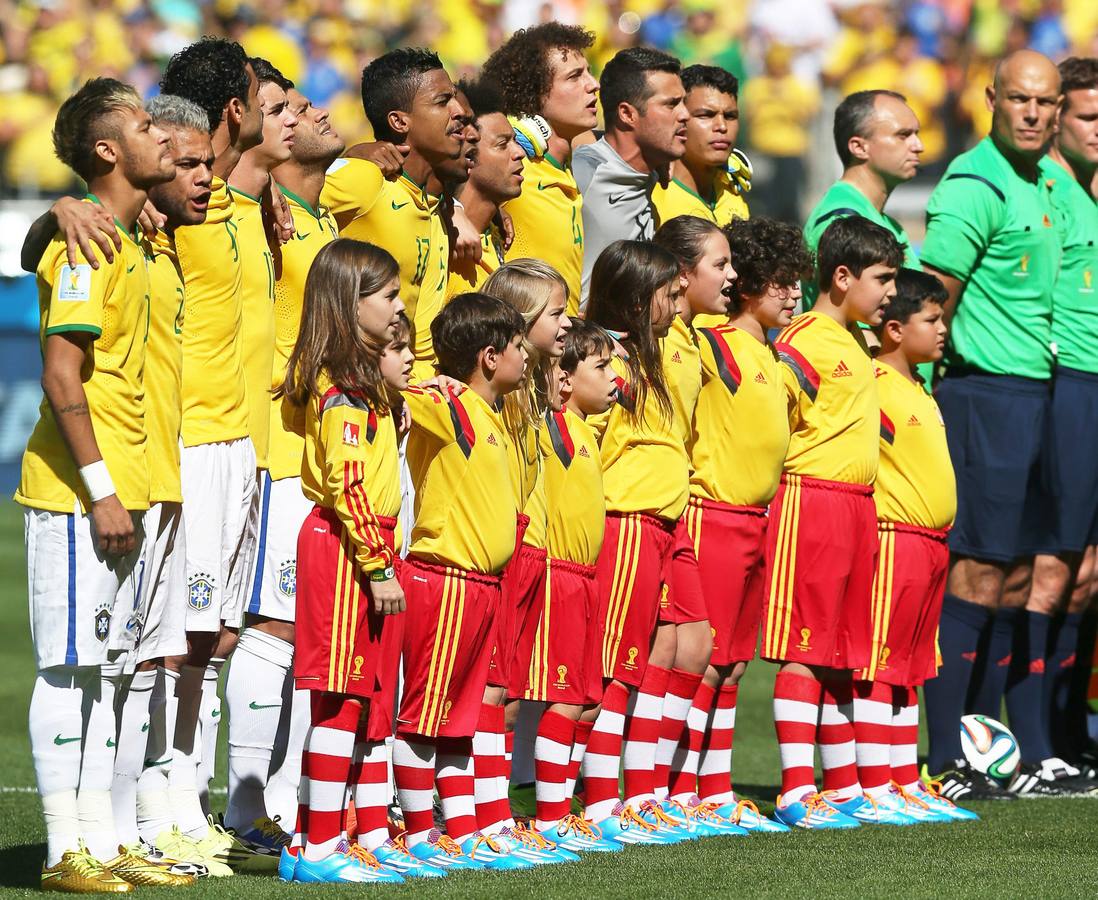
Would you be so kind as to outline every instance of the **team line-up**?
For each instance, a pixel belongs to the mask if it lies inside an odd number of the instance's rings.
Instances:
[[[1098,62],[1020,52],[1002,61],[988,92],[993,134],[953,163],[931,200],[921,269],[900,226],[881,212],[890,191],[918,171],[918,121],[898,93],[852,94],[836,111],[836,143],[845,172],[801,229],[746,213],[752,167],[735,145],[738,84],[728,73],[639,47],[619,52],[595,81],[584,59],[590,33],[552,23],[517,33],[487,61],[479,78],[455,86],[432,51],[394,49],[363,70],[361,100],[377,141],[347,150],[328,117],[269,64],[230,42],[206,38],[176,54],[150,102],[114,79],[92,79],[59,109],[54,149],[89,186],[85,200],[61,200],[33,226],[23,250],[40,290],[44,396],[15,499],[24,506],[36,678],[28,726],[47,833],[43,889],[116,892],[266,868],[296,882],[381,882],[576,861],[581,853],[759,832],[974,820],[951,800],[1005,793],[964,764],[957,731],[968,684],[931,696],[931,783],[917,769],[918,687],[970,652],[942,612],[950,555],[1004,561],[1095,544],[1096,491],[1080,490],[1090,518],[1056,509],[1055,547],[1022,538],[1026,484],[1000,484],[991,512],[977,500],[1011,465],[989,468],[974,448],[958,459],[947,401],[986,429],[982,396],[1049,382],[1054,344],[1065,367],[1081,341],[1053,337],[1062,304],[1068,333],[1093,312],[1072,293],[1094,266],[1095,209],[1084,174],[1094,175]],[[773,705],[783,779],[773,819],[734,792],[730,775],[738,682],[755,653],[778,664]],[[508,798],[514,720],[522,700],[541,704],[534,749],[536,816],[516,822]],[[229,795],[223,819],[210,816],[208,795],[221,716],[217,679],[231,654],[226,683]],[[1039,436],[1013,434],[1000,453],[1044,458]],[[939,392],[951,439],[928,380],[945,355],[948,373]],[[989,616],[950,582],[947,609],[972,607]],[[997,556],[972,543],[988,535],[1014,544]]]

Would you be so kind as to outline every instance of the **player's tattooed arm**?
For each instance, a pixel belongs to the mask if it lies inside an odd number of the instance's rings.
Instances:
[[[68,264],[73,267],[81,262],[80,253],[95,270],[99,268],[99,259],[92,246],[99,248],[108,263],[112,262],[115,251],[121,250],[122,243],[111,214],[98,204],[84,202],[72,197],[61,197],[33,223],[26,236],[21,253],[21,266],[26,272],[34,273],[43,254],[56,233],[60,231],[66,241]]]
[[[46,338],[41,385],[53,411],[58,429],[78,469],[100,461],[103,457],[98,446],[81,377],[81,371],[88,347],[94,339],[91,332],[71,331],[50,335]],[[127,554],[135,548],[135,534],[131,515],[122,505],[116,493],[91,503],[91,514],[98,547],[102,553],[118,556]]]

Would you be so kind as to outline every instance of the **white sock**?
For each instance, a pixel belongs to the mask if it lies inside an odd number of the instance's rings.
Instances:
[[[98,682],[99,669],[91,667],[56,667],[37,672],[29,710],[28,727],[38,791],[41,798],[47,833],[47,849],[46,866],[56,865],[65,851],[77,849],[80,832],[77,799],[83,728],[82,707],[87,684]]]
[[[117,729],[115,702],[122,676],[120,663],[111,663],[100,668],[99,691],[92,686],[86,698],[86,722],[77,801],[80,820],[80,834],[91,854],[101,861],[108,861],[117,856],[119,843],[112,812],[111,790],[114,774],[115,748]]]
[[[118,732],[111,795],[114,820],[119,842],[124,845],[135,844],[139,838],[136,801],[138,780],[143,767],[150,725],[150,700],[157,678],[156,670],[135,671],[127,688],[122,693],[118,711]]]
[[[356,810],[387,809],[391,794],[388,781],[388,750],[384,741],[372,741],[355,743],[352,772],[361,765],[360,775],[353,787],[353,797]],[[373,852],[389,838],[388,827],[383,827],[370,831],[363,831],[363,814],[359,813],[358,844]]]
[[[172,761],[178,706],[176,693],[179,673],[164,667],[159,667],[156,672],[156,682],[151,695],[148,737],[142,769],[137,785],[137,817],[140,834],[148,843],[154,843],[160,833],[171,828],[175,821],[175,814],[170,802],[168,785]]]
[[[249,628],[244,630],[235,649],[226,682],[225,695],[229,716],[228,739],[228,799],[225,816],[226,826],[245,832],[250,831],[255,820],[268,815],[264,799],[264,790],[268,780],[273,750],[278,734],[285,682],[292,665],[293,645],[259,629]]]
[[[198,796],[198,767],[202,746],[199,715],[202,701],[202,683],[206,667],[183,665],[176,684],[177,702],[177,717],[173,748],[173,757],[169,774],[169,795],[176,822],[184,833],[196,839],[206,836],[208,825]]]
[[[310,691],[294,689],[292,672],[288,672],[279,735],[286,734],[281,761],[272,767],[265,791],[265,806],[271,818],[280,822],[284,830],[292,829],[297,815],[298,791],[301,780],[302,756],[306,736],[311,723]],[[278,760],[277,745],[273,759]],[[293,699],[286,703],[287,695]],[[286,721],[288,713],[289,718],[288,727]]]
[[[205,671],[202,687],[202,702],[200,716],[201,753],[198,762],[198,792],[203,811],[206,816],[210,815],[209,786],[215,775],[218,738],[222,715],[221,699],[218,694],[218,681],[226,660],[222,658],[210,659]]]

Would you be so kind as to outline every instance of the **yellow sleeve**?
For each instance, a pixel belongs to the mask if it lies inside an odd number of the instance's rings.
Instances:
[[[408,407],[413,429],[421,429],[441,441],[448,443],[455,439],[455,424],[451,408],[446,396],[439,389],[411,387],[401,393]]]
[[[801,419],[800,410],[801,387],[793,370],[787,365],[781,364],[779,365],[787,395],[787,407],[790,431],[795,432]]]
[[[333,389],[317,401],[320,405],[319,443],[324,462],[324,476],[327,494],[333,499],[333,507],[354,544],[356,562],[364,574],[393,567],[394,554],[384,539],[371,506],[365,480],[371,476],[376,477],[377,462],[371,458],[371,450],[379,428],[393,427],[387,418],[379,418],[366,404]]]
[[[86,262],[80,262],[74,268],[68,265],[63,243],[44,257],[38,273],[41,279],[51,284],[49,306],[45,313],[45,335],[75,331],[89,332],[98,338],[102,333],[104,304],[117,279],[117,268],[123,264],[120,255],[112,265],[101,261],[99,269],[94,269]]]
[[[378,198],[384,185],[384,178],[380,169],[370,161],[358,159],[344,158],[335,161],[328,170],[321,196],[321,204],[331,212],[341,233],[353,219],[368,213]]]

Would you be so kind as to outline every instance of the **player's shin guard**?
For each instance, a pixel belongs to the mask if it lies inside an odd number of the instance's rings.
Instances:
[[[100,670],[99,690],[90,696],[91,701],[86,712],[83,748],[80,764],[80,785],[77,796],[81,837],[92,855],[101,860],[112,860],[118,853],[118,839],[114,824],[110,792],[113,779],[117,726],[115,699],[120,686],[122,665],[120,661],[102,666]]]
[[[669,784],[669,794],[672,799],[684,802],[696,794],[700,796],[699,773],[701,752],[705,740],[708,721],[716,693],[712,687],[699,682],[686,717],[684,730],[678,746],[673,756]]]
[[[177,717],[173,745],[173,756],[169,777],[169,793],[176,823],[187,836],[200,839],[205,836],[208,827],[198,794],[198,767],[202,750],[201,729],[202,685],[206,668],[185,665],[181,668],[176,686],[177,696]]]
[[[412,846],[425,841],[434,826],[433,813],[433,798],[437,752],[434,740],[430,738],[398,734],[394,740],[393,751],[394,777],[399,804],[404,818],[407,844]]]
[[[540,719],[534,748],[535,770],[536,827],[539,832],[555,826],[569,814],[570,797],[565,794],[576,723],[564,716],[547,710]]]
[[[175,821],[168,790],[170,772],[173,760],[173,746],[178,706],[176,691],[179,673],[162,666],[156,670],[156,682],[151,694],[149,714],[149,727],[142,770],[138,780],[136,798],[138,827],[142,838],[152,845],[160,833],[171,828]]]
[[[474,771],[471,738],[440,738],[437,742],[437,752],[435,781],[448,836],[460,844],[478,830],[474,792]]]
[[[637,806],[645,800],[654,799],[654,786],[657,743],[662,722],[663,703],[670,671],[650,664],[644,674],[640,688],[632,695],[626,718],[622,755],[623,769],[623,790],[625,803]]]
[[[209,786],[215,775],[218,739],[222,717],[222,707],[218,689],[219,678],[226,661],[224,658],[213,658],[207,666],[203,677],[200,734],[202,745],[198,763],[198,793],[204,814],[209,815],[211,811],[209,800]]]
[[[619,779],[626,711],[629,701],[629,691],[618,682],[612,682],[605,691],[601,709],[591,731],[582,763],[586,817],[597,822],[610,816],[619,801]]]
[[[1043,717],[1044,682],[1046,677],[1046,655],[1051,616],[1024,609],[1016,625],[1010,670],[1006,686],[1006,705],[1011,730],[1017,738],[1023,763],[1037,764],[1053,755]]]
[[[810,677],[779,671],[775,677],[774,698],[774,715],[782,772],[782,795],[786,803],[797,802],[816,790],[814,779],[814,759],[817,725],[819,719],[823,688],[820,682]]]
[[[817,737],[820,752],[823,790],[835,792],[837,799],[841,801],[861,794],[857,763],[853,713],[853,685],[849,676],[824,680],[820,720]]]
[[[335,694],[319,694],[314,700],[312,723],[306,742],[304,765],[309,776],[308,830],[304,853],[307,859],[318,861],[333,853],[342,836],[343,816],[357,728],[362,707],[358,700]]]
[[[668,681],[663,706],[663,711],[657,748],[653,790],[658,799],[665,799],[668,795],[672,765],[680,745],[689,743],[686,721],[702,678],[701,674],[686,672],[679,669],[672,669]]]
[[[918,696],[915,688],[905,687],[894,687],[893,692],[892,727],[892,738],[890,754],[891,779],[906,789],[915,785],[919,778],[917,759],[917,751],[919,716]]]
[[[121,700],[111,794],[114,822],[119,842],[125,845],[136,843],[139,838],[137,815],[137,792],[138,782],[146,756],[150,718],[151,696],[157,681],[156,670],[144,670],[135,672]]]
[[[870,681],[856,681],[853,685],[853,709],[855,746],[858,780],[864,793],[873,798],[882,796],[890,791],[891,769],[893,703],[893,689],[891,685]]]

